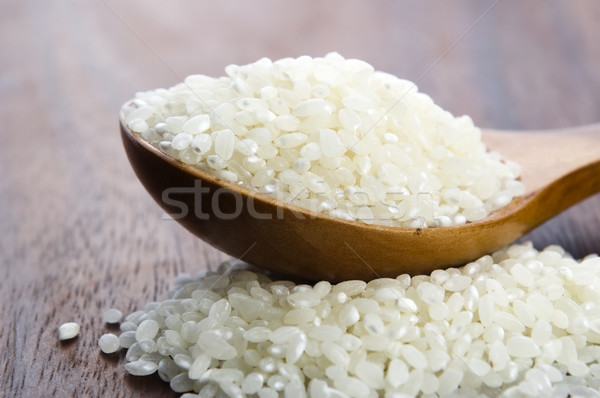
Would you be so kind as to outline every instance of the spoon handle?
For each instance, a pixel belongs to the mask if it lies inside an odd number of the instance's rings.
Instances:
[[[581,181],[585,185],[576,189],[587,196],[597,193],[600,188],[598,184],[600,180],[600,123],[572,128],[552,130],[526,131],[506,131],[484,130],[483,135],[483,140],[492,150],[500,152],[504,158],[518,163],[523,167],[522,180],[526,186],[527,193],[536,192],[554,183],[563,177],[580,172],[587,168],[595,170],[597,174],[592,173],[589,181]]]
[[[600,191],[600,123],[578,127],[558,130],[509,132],[495,131],[485,131],[482,138],[490,148],[499,152],[507,159],[519,163],[522,167],[522,180],[527,190],[523,198],[524,204],[519,212],[523,222],[533,226],[538,225],[584,199]]]

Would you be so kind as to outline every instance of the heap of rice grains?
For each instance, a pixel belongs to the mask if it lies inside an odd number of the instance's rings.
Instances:
[[[600,397],[600,292],[600,258],[594,254],[576,262],[555,245],[538,252],[530,244],[514,245],[461,267],[435,271],[430,275],[410,276],[405,274],[393,279],[377,279],[369,282],[347,281],[334,285],[322,281],[312,286],[272,280],[263,273],[250,271],[242,262],[226,262],[218,270],[193,277],[181,276],[166,301],[149,303],[143,310],[131,313],[121,325],[120,346],[127,349],[125,369],[131,374],[141,376],[157,372],[177,392],[195,391],[184,397],[286,397],[291,398],[390,397],[567,397]],[[112,351],[113,338],[103,337],[104,343]]]
[[[502,162],[498,153],[488,153],[481,139],[481,133],[468,116],[455,117],[435,104],[427,95],[418,92],[415,83],[378,71],[364,61],[344,58],[332,52],[323,58],[302,57],[281,59],[275,62],[265,58],[245,66],[230,65],[225,69],[227,77],[215,78],[194,74],[172,88],[137,93],[135,100],[123,106],[124,121],[131,130],[165,153],[223,179],[308,209],[351,220],[413,228],[458,225],[482,219],[524,192],[523,184],[517,180],[520,170],[517,164]]]

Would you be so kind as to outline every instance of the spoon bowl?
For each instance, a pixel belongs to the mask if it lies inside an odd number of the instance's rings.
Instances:
[[[509,244],[567,208],[600,190],[600,124],[569,129],[531,132],[483,131],[483,141],[492,149],[501,153],[504,158],[522,164],[522,178],[527,193],[514,199],[506,206],[480,221],[459,226],[415,229],[375,225],[332,217],[283,202],[238,185],[221,180],[210,174],[162,153],[126,127],[121,114],[121,135],[128,158],[136,174],[146,189],[163,210],[192,233],[223,252],[279,274],[302,279],[338,281],[352,279],[368,280],[383,277],[394,277],[402,273],[417,274],[429,273],[436,269],[464,264]]]

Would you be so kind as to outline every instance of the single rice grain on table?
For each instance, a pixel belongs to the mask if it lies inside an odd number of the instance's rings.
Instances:
[[[60,325],[57,330],[58,334],[59,340],[67,340],[72,339],[78,336],[80,331],[80,325],[75,322],[68,322]]]
[[[119,323],[123,315],[121,311],[117,309],[113,308],[110,309],[104,312],[103,317],[103,321],[110,324],[117,323]]]
[[[313,285],[276,280],[242,262],[231,260],[212,271],[178,277],[175,288],[165,301],[149,303],[145,308],[128,315],[121,325],[120,345],[127,349],[125,369],[133,375],[140,376],[156,373],[177,392],[186,393],[184,397],[360,397],[568,397],[600,397],[600,258],[593,254],[577,262],[557,246],[550,246],[540,252],[527,243],[510,246],[461,267],[434,271],[430,275],[402,276],[368,281],[347,281],[334,285],[324,280]]]

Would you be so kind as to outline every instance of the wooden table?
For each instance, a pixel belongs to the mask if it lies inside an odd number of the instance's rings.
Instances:
[[[249,63],[265,55],[273,59],[306,54],[317,56],[332,51],[366,60],[380,69],[415,81],[443,107],[456,114],[469,114],[482,128],[533,129],[566,127],[600,121],[600,4],[597,0],[522,2],[517,0],[495,1],[311,1],[296,3],[260,0],[252,2],[116,1],[8,1],[0,3],[0,121],[0,260],[0,397],[76,396],[147,397],[176,395],[157,378],[129,378],[122,367],[123,357],[102,355],[97,346],[98,337],[109,329],[101,322],[102,311],[114,306],[130,313],[150,300],[163,300],[176,274],[215,266],[226,257],[167,220],[137,181],[122,150],[117,121],[119,108],[135,91],[171,86],[192,72],[219,76],[228,63]],[[577,257],[600,251],[600,198],[596,195],[539,228],[528,237],[539,247],[560,243]],[[59,343],[55,327],[71,319],[82,324],[81,336],[72,342]]]

